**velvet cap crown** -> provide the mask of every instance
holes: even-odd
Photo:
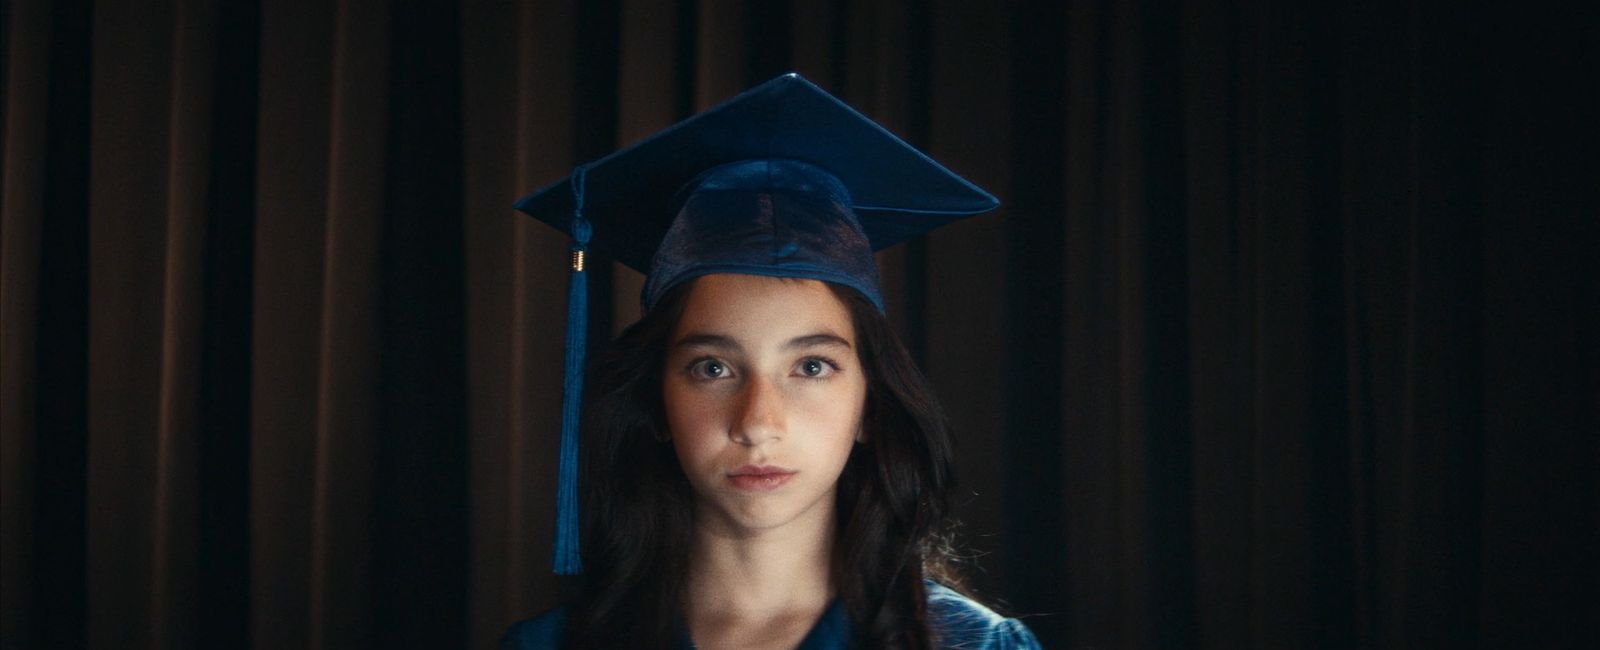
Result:
[[[999,200],[949,170],[806,79],[792,73],[774,79],[582,168],[584,178],[568,177],[520,199],[514,207],[571,234],[578,179],[584,192],[582,215],[593,227],[589,249],[648,275],[642,299],[647,310],[666,290],[688,279],[717,271],[827,280],[857,289],[882,308],[883,302],[871,253],[964,217],[993,210]]]

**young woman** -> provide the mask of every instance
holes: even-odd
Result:
[[[1030,631],[956,592],[947,531],[952,446],[948,426],[923,378],[886,324],[871,251],[913,233],[995,205],[994,200],[793,74],[764,85],[525,199],[518,207],[574,231],[581,248],[591,231],[598,249],[610,231],[623,240],[645,231],[645,246],[620,242],[608,247],[617,258],[646,272],[645,315],[593,363],[585,430],[583,543],[587,581],[576,602],[512,627],[501,644],[506,648],[1035,648]],[[677,189],[683,200],[664,210],[670,223],[656,230],[627,222],[651,200],[626,188],[652,184]],[[680,169],[654,181],[642,170],[659,168],[662,156]],[[754,135],[724,148],[730,132]],[[866,173],[867,163],[887,164],[891,169]],[[905,183],[922,189],[905,199]]]

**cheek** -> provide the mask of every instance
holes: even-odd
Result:
[[[861,429],[864,411],[865,391],[863,386],[852,384],[822,392],[797,404],[800,408],[791,413],[791,422],[803,423],[809,434],[805,438],[812,442],[813,446],[828,451],[830,455],[840,457],[847,456]]]

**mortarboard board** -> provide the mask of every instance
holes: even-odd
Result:
[[[518,200],[515,207],[573,236],[573,270],[569,294],[555,571],[563,575],[580,571],[576,518],[577,432],[587,320],[585,257],[590,249],[647,275],[641,300],[647,310],[671,287],[707,273],[740,273],[824,280],[856,289],[883,310],[873,252],[999,205],[995,197],[960,177],[810,82],[793,73],[778,77],[602,159],[578,167],[572,175]]]

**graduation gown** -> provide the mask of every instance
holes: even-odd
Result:
[[[1039,644],[1029,629],[1018,620],[1001,616],[984,606],[942,585],[930,581],[927,586],[930,623],[938,637],[940,647],[979,650],[1038,650]],[[561,648],[567,620],[567,608],[559,607],[534,618],[514,624],[500,641],[500,650],[544,650]],[[835,600],[799,645],[799,650],[828,650],[849,648],[853,628],[840,601]],[[695,647],[681,624],[677,648],[690,649]]]

